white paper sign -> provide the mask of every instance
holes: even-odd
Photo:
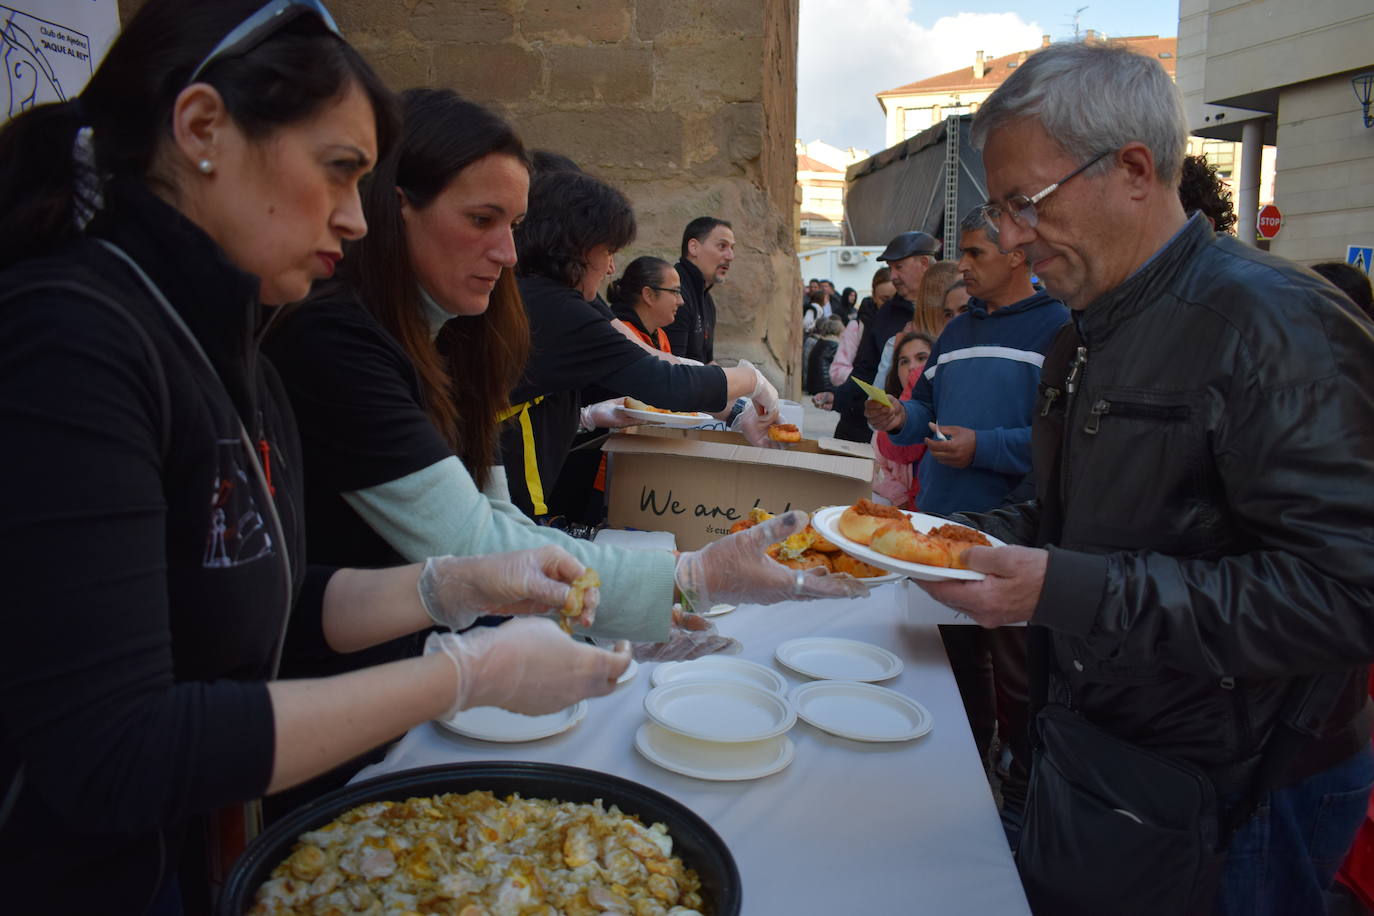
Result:
[[[116,0],[8,0],[0,3],[0,123],[36,105],[69,100],[81,92],[116,36],[119,26]]]

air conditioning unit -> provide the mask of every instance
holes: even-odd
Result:
[[[850,249],[844,249],[839,252],[837,258],[839,263],[844,264],[853,264],[863,262],[864,256],[861,251]]]

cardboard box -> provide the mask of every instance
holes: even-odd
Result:
[[[785,450],[753,448],[737,433],[640,427],[610,435],[603,449],[610,456],[607,481],[608,519],[610,527],[673,532],[680,549],[696,549],[718,538],[756,505],[776,514],[795,508],[809,511],[823,506],[852,503],[871,493],[872,460],[825,453],[815,441],[805,440]]]

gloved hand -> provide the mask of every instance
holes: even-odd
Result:
[[[785,601],[864,596],[869,592],[866,584],[846,574],[830,575],[812,570],[794,570],[776,562],[764,552],[768,546],[804,529],[808,521],[807,513],[794,510],[733,535],[726,536],[697,551],[680,554],[676,568],[676,584],[693,608],[709,608],[718,602],[767,604]]]
[[[736,418],[731,425],[731,430],[742,433],[748,442],[755,447],[768,448],[781,448],[782,444],[771,439],[768,434],[768,428],[776,421],[776,417],[772,420],[759,414],[751,402]]]
[[[753,401],[754,409],[762,416],[768,419],[769,426],[775,422],[779,411],[778,394],[774,387],[753,364],[746,360],[739,360],[738,367],[752,369],[756,378],[755,387],[748,397]]]
[[[592,404],[581,408],[579,424],[579,428],[583,430],[618,428],[636,425],[642,422],[624,413],[625,399],[623,396]]]
[[[696,614],[684,612],[680,604],[674,604],[668,639],[655,643],[640,642],[632,643],[633,658],[637,661],[674,661],[694,659],[713,654],[736,655],[742,653],[742,644],[737,640],[720,635],[713,623],[706,618]]]
[[[444,652],[457,668],[457,687],[453,703],[445,716],[476,706],[495,706],[527,715],[541,715],[558,711],[584,698],[609,694],[631,660],[629,642],[618,642],[614,651],[607,651],[570,638],[549,619],[523,617],[495,627],[482,627],[463,634],[433,633],[426,640],[425,653]]]
[[[524,615],[555,612],[566,604],[570,591],[569,583],[585,571],[584,565],[564,549],[549,545],[537,549],[469,557],[446,556],[427,559],[419,579],[418,590],[424,609],[437,624],[459,630],[469,627],[485,614]],[[589,587],[584,596],[584,610],[577,622],[584,627],[591,625],[599,599],[599,589]]]

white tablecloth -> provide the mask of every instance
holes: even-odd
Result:
[[[567,733],[525,744],[497,744],[459,737],[430,724],[414,728],[394,746],[384,761],[361,772],[357,779],[438,763],[501,759],[562,763],[610,773],[648,785],[681,801],[709,822],[730,847],[742,874],[746,914],[753,916],[868,913],[1003,916],[1030,914],[935,626],[930,622],[950,614],[910,584],[882,585],[867,600],[807,602],[768,607],[745,606],[715,620],[721,632],[744,643],[743,657],[781,670],[792,687],[807,680],[772,660],[773,649],[787,638],[812,635],[844,637],[883,645],[904,660],[904,671],[883,684],[920,701],[934,716],[933,732],[912,742],[872,745],[831,736],[799,720],[789,736],[796,746],[795,761],[779,774],[746,782],[707,782],[671,773],[645,760],[633,747],[633,734],[645,720],[642,705],[654,663],[641,664],[637,677],[608,696],[592,700],[586,719]]]

